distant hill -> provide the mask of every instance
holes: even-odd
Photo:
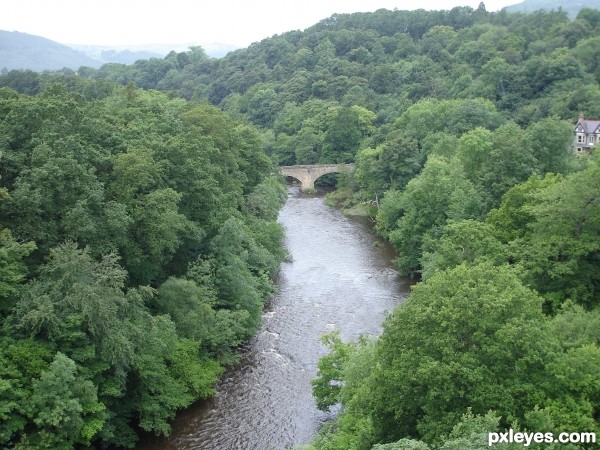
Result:
[[[59,70],[64,68],[77,69],[82,66],[99,67],[102,63],[86,55],[67,46],[42,37],[19,32],[11,32],[0,30],[0,70],[27,69],[35,71],[54,70]]]
[[[112,63],[133,64],[136,60],[155,58],[163,58],[172,51],[180,52],[184,52],[188,50],[190,46],[201,46],[209,56],[219,58],[238,48],[229,44],[219,43],[213,43],[189,44],[150,44],[134,46],[105,46],[83,45],[71,45],[71,47],[86,54],[90,57],[103,63]]]
[[[132,64],[136,61],[141,59],[162,58],[169,52],[158,49],[143,48],[114,46],[77,45],[69,45],[74,49],[81,52],[103,64],[106,63],[113,63]]]
[[[83,66],[98,68],[105,63],[113,63],[132,64],[139,59],[164,58],[171,50],[180,51],[188,50],[189,44],[182,45],[160,44],[152,46],[134,47],[117,47],[82,45],[67,46],[43,37],[15,31],[11,32],[0,30],[0,71],[8,71],[16,69],[27,69],[35,71],[54,71],[69,68],[75,70]],[[216,43],[201,45],[209,56],[220,57],[237,48],[228,44]]]
[[[600,10],[600,0],[525,0],[522,2],[505,8],[507,12],[525,12],[527,13],[539,10],[557,10],[560,8],[567,13],[570,18],[574,19],[580,10],[584,8],[596,9]]]

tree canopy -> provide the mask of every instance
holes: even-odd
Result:
[[[530,13],[488,12],[482,3],[479,8],[457,7],[448,11],[402,10],[332,15],[304,31],[282,33],[214,60],[200,48],[133,63],[46,73],[13,71],[0,75],[0,392],[0,446],[23,448],[134,445],[136,428],[166,435],[175,411],[212,393],[215,380],[235,358],[233,350],[257,329],[264,300],[273,292],[272,278],[284,254],[276,212],[286,197],[279,180],[269,175],[275,165],[356,162],[356,173],[344,180],[341,197],[347,206],[365,205],[377,229],[397,250],[396,268],[420,281],[409,300],[388,316],[381,339],[344,343],[335,334],[324,338],[332,352],[322,359],[314,386],[319,407],[342,403],[339,419],[325,427],[313,444],[318,449],[477,449],[485,447],[484,433],[507,429],[543,431],[599,431],[600,388],[598,384],[599,163],[594,151],[576,157],[571,150],[573,126],[580,114],[600,120],[599,20],[596,12],[585,8],[571,21],[563,10]]]
[[[263,303],[273,291],[273,278],[283,255],[281,227],[274,221],[285,198],[282,182],[270,176],[272,164],[262,149],[254,127],[232,119],[211,105],[170,98],[163,93],[91,80],[82,90],[56,79],[34,96],[5,88],[0,89],[0,117],[2,164],[0,168],[0,355],[2,378],[0,385],[0,447],[30,449],[73,449],[91,445],[131,447],[137,439],[136,428],[165,436],[170,430],[170,421],[178,410],[214,393],[214,385],[227,366],[235,361],[235,349],[256,331]],[[103,93],[91,100],[85,97],[90,91]]]

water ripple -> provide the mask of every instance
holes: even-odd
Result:
[[[278,280],[279,290],[270,303],[270,310],[264,313],[262,328],[245,353],[238,367],[226,375],[218,385],[218,392],[214,398],[196,405],[178,416],[173,425],[173,434],[167,439],[156,439],[138,445],[137,450],[219,450],[244,449],[253,450],[284,449],[310,441],[324,422],[334,417],[335,411],[325,413],[317,410],[309,382],[316,374],[316,362],[326,351],[319,338],[324,333],[338,329],[344,339],[355,339],[359,334],[379,335],[384,317],[408,294],[408,286],[391,267],[389,248],[372,245],[375,238],[367,224],[346,218],[339,211],[325,206],[323,199],[291,196],[281,212],[279,220],[286,229],[285,243],[294,261],[282,264]]]

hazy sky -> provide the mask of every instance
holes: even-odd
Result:
[[[0,29],[39,35],[64,44],[119,45],[133,45],[163,43],[227,43],[243,47],[272,35],[298,29],[302,30],[335,13],[374,11],[381,8],[406,10],[419,8],[434,9],[450,9],[455,6],[469,6],[476,8],[481,0],[430,0],[426,2],[411,0],[256,0],[170,0],[166,1],[148,0],[2,0],[2,10],[0,14]],[[488,11],[493,11],[521,0],[484,0]]]

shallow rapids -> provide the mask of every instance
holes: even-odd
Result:
[[[386,313],[399,304],[408,293],[407,281],[398,277],[391,264],[393,253],[389,247],[378,242],[368,221],[344,217],[339,210],[326,206],[322,197],[304,196],[291,187],[290,196],[278,219],[286,231],[285,244],[291,256],[290,262],[283,262],[277,281],[278,290],[263,314],[261,330],[245,351],[239,365],[219,382],[217,395],[179,414],[174,422],[172,435],[166,439],[144,438],[136,450],[244,450],[284,449],[309,442],[324,422],[331,419],[334,413],[318,412],[309,381],[315,377],[317,361],[327,350],[319,341],[322,334],[339,329],[343,340],[353,339],[361,334],[378,335]]]

